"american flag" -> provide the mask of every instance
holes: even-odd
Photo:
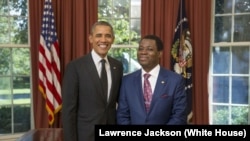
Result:
[[[44,7],[42,23],[42,27],[40,36],[39,55],[39,89],[40,91],[43,95],[45,99],[46,105],[46,109],[48,113],[48,119],[51,126],[54,122],[54,117],[56,113],[60,111],[62,106],[61,87],[60,65],[60,50],[58,42],[56,30],[55,25],[54,14],[53,12],[51,0],[45,0]]]
[[[174,38],[171,51],[171,66],[173,71],[177,73],[182,75],[185,79],[186,83],[186,88],[185,86],[187,97],[188,105],[187,107],[189,115],[188,116],[188,121],[187,119],[188,123],[192,117],[192,89],[193,85],[192,80],[192,66],[193,68],[192,59],[193,54],[191,40],[188,22],[188,18],[186,17],[185,6],[185,0],[180,0],[179,7],[178,16],[176,25]]]

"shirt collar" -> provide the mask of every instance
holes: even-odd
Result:
[[[157,78],[158,74],[159,74],[160,66],[159,64],[157,65],[149,72],[146,72],[142,67],[142,78],[144,74],[147,73],[148,73],[152,76]]]
[[[92,56],[95,64],[98,64],[102,58],[93,50],[92,49],[91,54]],[[106,60],[107,63],[108,61],[107,57],[106,55],[104,59]]]

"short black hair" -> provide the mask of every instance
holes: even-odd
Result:
[[[91,30],[91,35],[94,31],[96,26],[100,25],[109,26],[111,29],[112,34],[114,37],[114,31],[112,26],[109,22],[105,21],[97,21],[97,22],[93,24]]]
[[[142,38],[141,38],[140,42],[144,39],[150,39],[155,41],[156,43],[157,49],[158,51],[162,51],[164,46],[163,43],[163,42],[160,37],[156,36],[157,35],[149,34],[151,35],[146,35]]]

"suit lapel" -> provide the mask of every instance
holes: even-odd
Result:
[[[163,91],[167,84],[166,79],[167,76],[166,73],[164,73],[161,67],[157,80],[156,85],[152,99],[151,107],[152,106],[153,106],[156,101],[163,93]]]
[[[110,65],[111,79],[111,87],[110,91],[109,100],[107,101],[111,101],[114,96],[112,95],[114,94],[113,90],[114,84],[112,84],[118,81],[116,81],[117,75],[116,71],[117,67],[115,66],[114,65],[114,64],[111,59],[110,60],[108,56],[108,60]]]
[[[102,89],[102,85],[100,80],[98,72],[93,60],[91,54],[88,54],[86,58],[87,58],[85,64],[88,64],[87,68],[89,73],[90,77],[97,85],[95,85],[95,86],[99,92],[99,93],[104,101],[107,102],[106,97],[105,97]]]
[[[139,72],[135,74],[134,83],[131,85],[135,87],[135,91],[136,97],[137,97],[138,97],[140,104],[142,108],[145,112],[146,114],[146,110],[144,100],[142,85],[142,79],[141,74],[142,76],[141,72],[142,74],[141,70],[139,71],[137,71]],[[135,98],[135,99],[136,100],[137,98]]]
[[[120,71],[122,71],[117,69],[121,69],[117,66],[116,67],[116,63],[114,63],[114,62],[108,55],[108,60],[110,65],[111,81],[111,86],[109,100],[107,101],[112,101],[117,97],[113,95],[115,95],[114,90],[115,87],[120,87],[115,85],[118,85],[119,80],[116,80],[121,77],[117,75],[120,75]]]

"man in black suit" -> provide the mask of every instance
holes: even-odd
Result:
[[[92,28],[91,32],[89,36],[89,40],[92,46],[92,51],[86,55],[72,61],[67,65],[63,79],[62,92],[63,103],[62,110],[63,131],[64,135],[64,141],[94,141],[94,129],[95,125],[100,124],[116,124],[116,102],[117,102],[120,85],[121,80],[123,75],[123,68],[122,63],[107,55],[107,54],[113,43],[115,38],[113,29],[111,25],[107,22],[103,21],[99,21],[94,24]],[[107,74],[107,95],[104,89],[100,78],[102,66],[100,60],[105,58],[106,62],[105,66]]]

